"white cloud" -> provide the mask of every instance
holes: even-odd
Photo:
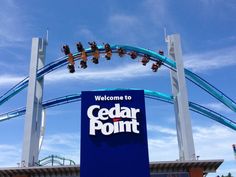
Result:
[[[134,25],[138,24],[138,20],[137,17],[123,14],[115,14],[109,17],[109,22],[114,26],[118,28],[114,28],[119,31],[129,30],[129,27],[133,27]]]
[[[55,146],[60,145],[58,146],[63,145],[64,145],[70,148],[73,148],[76,144],[77,141],[78,143],[79,138],[78,134],[74,133],[61,133],[59,134],[53,134],[45,137],[43,147],[42,145],[42,150],[49,151],[55,150]]]
[[[55,155],[69,159],[73,160],[74,161],[78,164],[79,164],[80,152],[80,140],[79,133],[60,133],[56,134],[46,135],[44,140],[39,159],[41,159],[51,155]],[[2,167],[6,167],[17,166],[17,163],[20,162],[21,154],[21,149],[22,148],[17,145],[12,145],[0,144],[0,155],[1,157],[0,162],[0,166]]]
[[[112,69],[100,70],[102,69],[93,69],[92,71],[84,70],[77,71],[77,72],[72,74],[70,73],[65,69],[55,71],[45,76],[45,79],[51,82],[55,82],[62,81],[72,80],[76,79],[90,81],[96,81],[100,79],[109,80],[120,80],[129,78],[142,77],[152,75],[152,70],[148,67],[143,67],[142,65],[132,64],[128,64],[124,66],[126,67],[119,67]],[[7,75],[0,75],[0,86],[6,86],[16,84],[25,78],[26,77],[13,75],[5,74]]]
[[[21,8],[18,7],[16,3],[16,1],[8,0],[4,0],[2,1],[1,2],[0,21],[1,26],[0,31],[0,47],[6,47],[15,46],[19,45],[26,40],[25,35],[25,31],[27,27],[26,22],[25,24],[26,19],[22,12],[21,13]]]
[[[212,127],[193,127],[194,131],[194,135],[195,145],[197,153],[197,155],[200,155],[201,159],[224,159],[227,161],[233,160],[233,155],[232,144],[236,143],[235,142],[236,136],[236,132],[223,126],[215,125],[210,126]]]
[[[217,170],[217,174],[227,174],[230,170],[233,175],[236,175],[236,171],[231,169],[231,165],[234,160],[232,145],[235,143],[236,135],[235,131],[229,129],[223,126],[217,125],[213,125],[209,127],[195,126],[193,128],[193,134],[195,146],[196,155],[200,155],[200,160],[215,159],[224,159],[224,163],[223,163],[222,167]],[[179,158],[179,153],[178,148],[177,137],[171,134],[171,136],[167,131],[165,135],[161,137],[157,134],[157,138],[151,138],[148,140],[149,148],[149,157],[150,161],[166,161],[175,160]],[[161,127],[161,129],[166,129],[166,127]],[[175,131],[173,128],[170,132]],[[165,132],[160,132],[163,133]]]
[[[184,57],[185,61],[184,62],[185,67],[195,72],[202,72],[210,70],[217,69],[234,65],[236,65],[236,59],[235,61],[236,51],[236,47],[230,47],[232,48],[228,48],[217,50],[212,51],[205,53],[198,54],[186,55]]]
[[[138,17],[132,15],[120,14],[111,14],[108,20],[109,33],[111,33],[111,35],[117,37],[116,40],[120,41],[127,41],[125,42],[136,44],[140,35],[145,34],[144,29],[142,23],[142,21],[138,19]]]
[[[18,76],[12,75],[0,75],[0,86],[4,86],[16,84],[25,78],[25,77]]]
[[[6,167],[17,166],[17,163],[20,162],[21,152],[21,147],[20,149],[19,145],[12,145],[4,144],[0,144],[0,166],[2,167]]]
[[[137,78],[150,76],[154,75],[151,69],[151,66],[149,65],[145,67],[140,63],[133,63],[131,64],[126,64],[123,66],[119,66],[112,68],[113,67],[109,68],[104,69],[104,68],[97,69],[93,68],[91,71],[90,68],[84,70],[80,69],[79,69],[74,73],[73,74],[69,73],[67,69],[61,69],[53,72],[45,76],[45,80],[50,82],[50,83],[67,81],[70,80],[74,80],[76,79],[85,81],[90,82],[100,82],[101,80],[114,81],[122,80],[127,79]],[[16,84],[25,78],[25,76],[19,76],[7,74],[3,75],[0,75],[0,86],[6,86]],[[158,72],[158,76],[164,74],[167,70],[164,66]]]
[[[143,5],[147,10],[147,11],[152,19],[153,23],[159,25],[157,26],[163,27],[163,25],[168,21],[172,19],[170,18],[169,17],[169,13],[167,7],[167,2],[164,0],[146,0]]]
[[[218,112],[232,113],[232,112],[228,107],[221,103],[217,103],[216,102],[212,103],[202,104],[203,106]]]
[[[147,126],[147,130],[150,131],[156,132],[159,133],[163,133],[171,135],[175,135],[176,137],[176,130],[170,128],[162,127],[164,126],[152,125],[148,124]]]
[[[223,126],[217,125],[213,125],[209,127],[193,127],[193,135],[195,144],[196,154],[200,156],[200,159],[224,159],[227,161],[233,160],[233,155],[232,144],[235,144],[236,135],[235,131],[229,129]],[[178,157],[178,153],[176,153],[177,149],[178,149],[177,144],[177,138],[175,134],[174,136],[175,129],[171,129],[164,127],[160,127],[160,129],[168,130],[163,137],[159,138],[153,138],[149,139],[150,156],[154,156],[150,158],[152,159],[159,160],[174,160]],[[167,150],[167,154],[163,156],[163,155]],[[159,132],[164,133],[164,130]],[[174,151],[172,147],[176,149]]]
[[[45,158],[46,157],[50,155],[57,155],[74,161],[79,164],[80,150],[79,143],[80,139],[79,137],[79,133],[60,133],[58,134],[46,135],[43,144],[39,159]],[[13,145],[9,144],[0,144],[0,167],[15,167],[19,165],[17,165],[21,160],[21,151],[22,147],[20,145],[16,144]]]
[[[193,127],[194,140],[195,144],[196,154],[199,155],[201,160],[208,159],[224,159],[225,163],[223,165],[224,168],[218,170],[218,174],[224,174],[232,169],[228,164],[231,164],[234,160],[233,152],[232,148],[232,144],[235,143],[236,135],[235,131],[233,131],[223,126],[217,125],[213,125],[208,127],[197,126]],[[46,135],[40,155],[40,159],[53,154],[74,160],[77,163],[79,163],[80,151],[80,138],[78,132],[74,132],[72,133],[60,133],[56,134]],[[149,156],[150,161],[160,161],[164,160],[168,161],[173,160],[177,160],[179,155],[178,149],[177,138],[175,134],[175,129],[171,129],[164,126],[153,127],[149,125],[149,131],[156,131],[156,130],[160,133],[164,134],[164,136],[158,136],[158,132],[157,133],[157,137],[151,138],[148,139],[149,149]],[[20,161],[21,151],[19,145],[7,145],[1,144],[0,147],[0,166],[16,166],[16,163]],[[230,172],[235,173],[235,171],[233,170]]]
[[[100,41],[95,35],[93,31],[92,31],[87,27],[79,26],[78,29],[75,34],[78,38],[83,39],[85,39],[87,41],[97,41],[95,42],[100,43]]]
[[[70,73],[66,70],[65,69],[54,72],[46,76],[46,80],[51,81],[49,82],[65,81],[77,79],[91,82],[105,80],[119,80],[135,78],[140,77],[144,77],[153,75],[152,71],[151,71],[150,67],[145,67],[140,64],[125,64],[127,65],[116,67],[117,68],[98,69],[88,70],[78,71],[72,74]]]
[[[174,160],[178,159],[178,153],[179,155],[178,148],[177,140],[176,136],[169,136],[167,135],[161,138],[152,138],[148,139],[149,156],[149,160],[152,161],[167,161]]]
[[[70,159],[76,162],[77,163],[79,163],[80,151],[79,143],[80,139],[79,137],[79,133],[60,133],[56,134],[46,135],[43,143],[41,151],[40,156],[41,157],[43,158],[50,155],[57,155],[65,158]]]
[[[180,29],[184,30],[182,28],[177,21],[176,17],[172,15],[172,13],[169,9],[169,8],[171,1],[161,0],[145,0],[143,3],[143,8],[145,13],[147,13],[146,17],[147,16],[151,20],[152,24],[155,24],[151,27],[158,28],[155,30],[161,30],[158,32],[162,34],[157,37],[160,38],[161,36],[162,40],[164,36],[163,33],[163,29],[166,28],[167,28],[167,33],[170,31],[176,31],[176,29]]]

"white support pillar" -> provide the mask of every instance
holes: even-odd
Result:
[[[184,69],[182,55],[182,51],[180,39],[180,35],[178,34],[174,34],[172,35],[168,35],[167,37],[168,51],[169,58],[173,59],[176,63],[176,71],[177,72],[173,71],[170,72],[172,88],[172,92],[174,97],[174,105],[175,109],[176,125],[178,142],[179,150],[179,157],[181,161],[188,160],[195,160],[195,151],[193,137],[191,122],[189,111],[188,99],[188,95],[186,86]]]
[[[38,160],[39,150],[39,144],[41,127],[42,119],[42,103],[43,91],[44,79],[43,77],[37,80],[37,71],[44,66],[46,49],[47,41],[41,38],[32,38],[31,58],[29,76],[28,92],[27,97],[26,113],[25,118],[24,132],[24,136],[22,154],[22,165],[27,167],[31,166],[35,166],[35,162],[39,161]]]

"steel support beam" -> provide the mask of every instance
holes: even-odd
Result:
[[[39,148],[40,135],[42,120],[42,110],[43,112],[42,103],[43,93],[44,79],[43,77],[37,80],[37,70],[41,69],[44,65],[45,61],[45,57],[47,41],[41,38],[32,38],[31,58],[29,76],[29,82],[27,98],[26,111],[24,130],[24,136],[22,154],[22,158],[21,165],[26,167],[35,166],[35,162],[38,162]]]
[[[172,92],[174,97],[174,103],[176,122],[177,135],[179,150],[179,157],[181,161],[188,160],[195,160],[195,151],[193,137],[191,122],[189,111],[188,99],[188,95],[186,85],[184,69],[182,55],[182,51],[180,39],[180,35],[178,34],[174,34],[172,35],[168,35],[167,37],[168,51],[169,58],[173,59],[176,63],[176,72],[171,70],[170,72],[172,88]]]

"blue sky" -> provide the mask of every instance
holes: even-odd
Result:
[[[88,0],[84,1],[80,0],[58,1],[35,0],[31,1],[1,0],[0,23],[0,96],[28,75],[32,37],[44,37],[48,28],[49,32],[49,44],[47,48],[46,64],[64,55],[60,51],[62,44],[70,44],[72,52],[76,52],[74,43],[81,41],[86,47],[88,41],[96,40],[99,45],[106,41],[112,44],[126,44],[143,47],[156,51],[160,49],[166,51],[167,47],[164,38],[163,28],[167,28],[167,34],[179,33],[181,36],[185,67],[196,73],[208,81],[236,101],[235,71],[236,67],[236,2],[232,0],[181,0],[177,1],[165,0],[141,0],[137,1],[113,0],[96,1]],[[163,67],[158,73],[152,73],[150,64],[145,67],[136,61],[131,61],[129,57],[121,58],[114,56],[110,62],[103,60],[99,66],[90,62],[87,70],[77,69],[75,74],[69,74],[65,67],[47,75],[45,79],[45,87],[44,100],[75,93],[85,90],[91,90],[99,88],[135,88],[148,89],[171,94],[169,71]],[[79,163],[80,117],[80,103],[74,103],[48,109],[46,112],[47,116],[45,138],[40,157],[55,154],[67,157]],[[204,117],[191,112],[192,123],[196,153],[202,159],[224,159],[225,161],[216,174],[222,175],[230,172],[236,176],[236,162],[233,155],[232,144],[236,143],[236,132]],[[173,105],[151,100],[146,100],[150,161],[173,160],[178,159],[178,152]],[[0,166],[15,166],[20,160],[23,137],[24,116],[0,123]],[[187,81],[189,100],[199,103],[231,118],[235,119],[235,114],[199,88]],[[26,89],[0,108],[0,114],[26,105]]]

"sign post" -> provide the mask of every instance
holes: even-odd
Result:
[[[133,91],[127,90],[122,91],[92,91],[82,92],[81,114],[81,146],[80,177],[91,177],[95,176],[100,177],[150,177],[147,140],[146,119],[145,113],[144,92],[143,90],[137,90]]]

